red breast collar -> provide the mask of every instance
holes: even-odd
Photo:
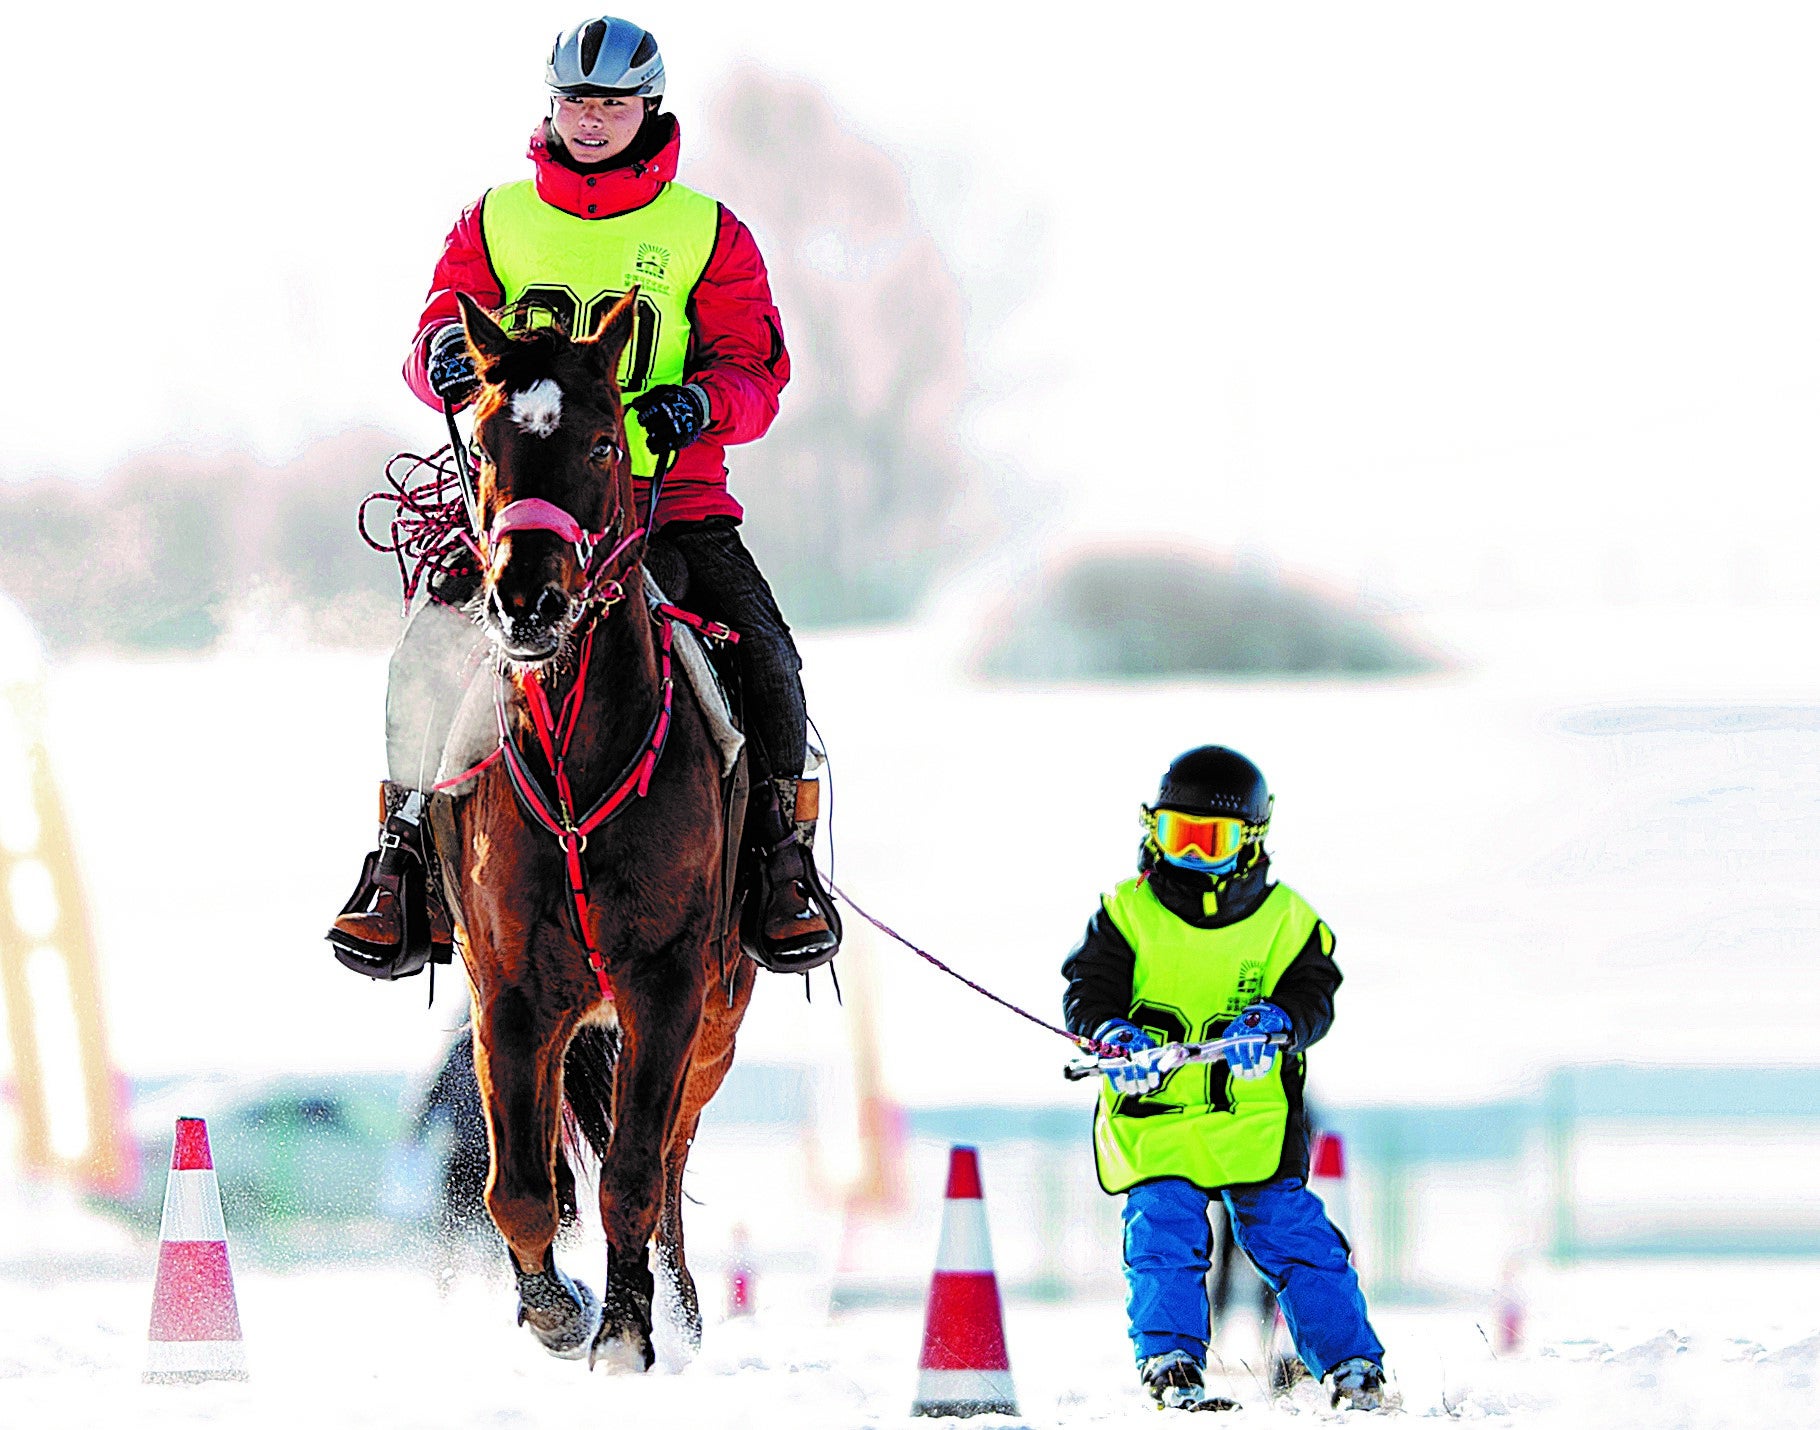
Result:
[[[596,613],[582,642],[576,676],[558,712],[552,710],[540,675],[533,671],[522,683],[526,710],[553,787],[548,790],[513,734],[507,697],[507,681],[501,676],[494,689],[500,741],[495,751],[477,766],[436,787],[442,789],[457,785],[501,759],[522,809],[560,844],[578,933],[604,1001],[611,1002],[614,996],[603,953],[594,936],[582,856],[589,835],[648,793],[672,722],[674,622],[680,620],[710,638],[737,644],[738,634],[725,626],[664,603],[650,613],[659,630],[660,700],[647,733],[628,764],[586,812],[577,817],[567,763],[569,747],[582,711],[594,633],[606,611]]]

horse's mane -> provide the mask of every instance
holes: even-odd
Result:
[[[553,380],[568,394],[579,396],[596,392],[605,386],[598,363],[590,358],[588,349],[580,347],[560,328],[539,328],[516,336],[507,352],[486,367],[485,376],[487,383],[505,393],[521,391],[544,379]]]

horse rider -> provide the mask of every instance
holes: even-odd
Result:
[[[679,122],[663,109],[665,65],[652,34],[627,20],[601,15],[558,35],[546,66],[550,109],[529,140],[534,177],[492,188],[462,213],[446,240],[404,372],[412,392],[437,410],[469,403],[481,386],[458,314],[457,294],[466,293],[515,330],[555,323],[580,337],[635,284],[639,291],[637,325],[622,375],[629,452],[641,511],[660,454],[673,454],[645,559],[667,587],[685,583],[691,609],[734,628],[754,792],[747,836],[759,850],[758,961],[778,971],[804,972],[835,956],[839,929],[812,863],[817,781],[804,780],[806,714],[798,651],[769,586],[740,537],[741,504],[728,491],[725,448],[762,437],[775,417],[791,366],[763,259],[749,230],[723,205],[674,182],[680,147]],[[450,956],[450,925],[425,859],[423,816],[477,646],[475,627],[459,610],[478,589],[473,580],[445,579],[412,614],[391,661],[387,699],[388,779],[383,786],[380,848],[368,857],[359,887],[327,935],[344,965],[381,980],[408,976]],[[405,926],[421,916],[428,938]]]

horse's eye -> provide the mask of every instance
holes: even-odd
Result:
[[[612,443],[601,441],[592,446],[591,457],[594,461],[602,463],[612,462],[617,454],[617,449]]]

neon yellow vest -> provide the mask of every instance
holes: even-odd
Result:
[[[1160,1042],[1206,1041],[1220,1037],[1227,1023],[1252,1002],[1269,995],[1318,925],[1323,929],[1322,952],[1331,954],[1331,938],[1310,906],[1289,887],[1277,884],[1254,913],[1224,928],[1198,929],[1167,911],[1147,884],[1134,877],[1102,901],[1108,916],[1136,953],[1130,1019]],[[1095,1160],[1103,1189],[1120,1193],[1143,1181],[1178,1176],[1209,1190],[1272,1177],[1281,1158],[1289,1108],[1283,1080],[1287,1068],[1300,1075],[1301,1058],[1279,1057],[1267,1077],[1248,1081],[1233,1078],[1225,1061],[1185,1066],[1169,1074],[1155,1093],[1120,1097],[1104,1079],[1094,1125]]]
[[[718,233],[719,203],[676,183],[668,183],[655,200],[640,209],[606,219],[582,219],[539,199],[532,179],[491,189],[483,200],[482,227],[489,258],[504,291],[504,323],[511,331],[557,323],[574,336],[590,335],[600,318],[635,285],[639,288],[635,329],[620,366],[620,387],[627,400],[654,386],[682,383],[692,332],[688,302],[712,255]],[[624,414],[634,475],[649,477],[656,465],[634,413]]]

